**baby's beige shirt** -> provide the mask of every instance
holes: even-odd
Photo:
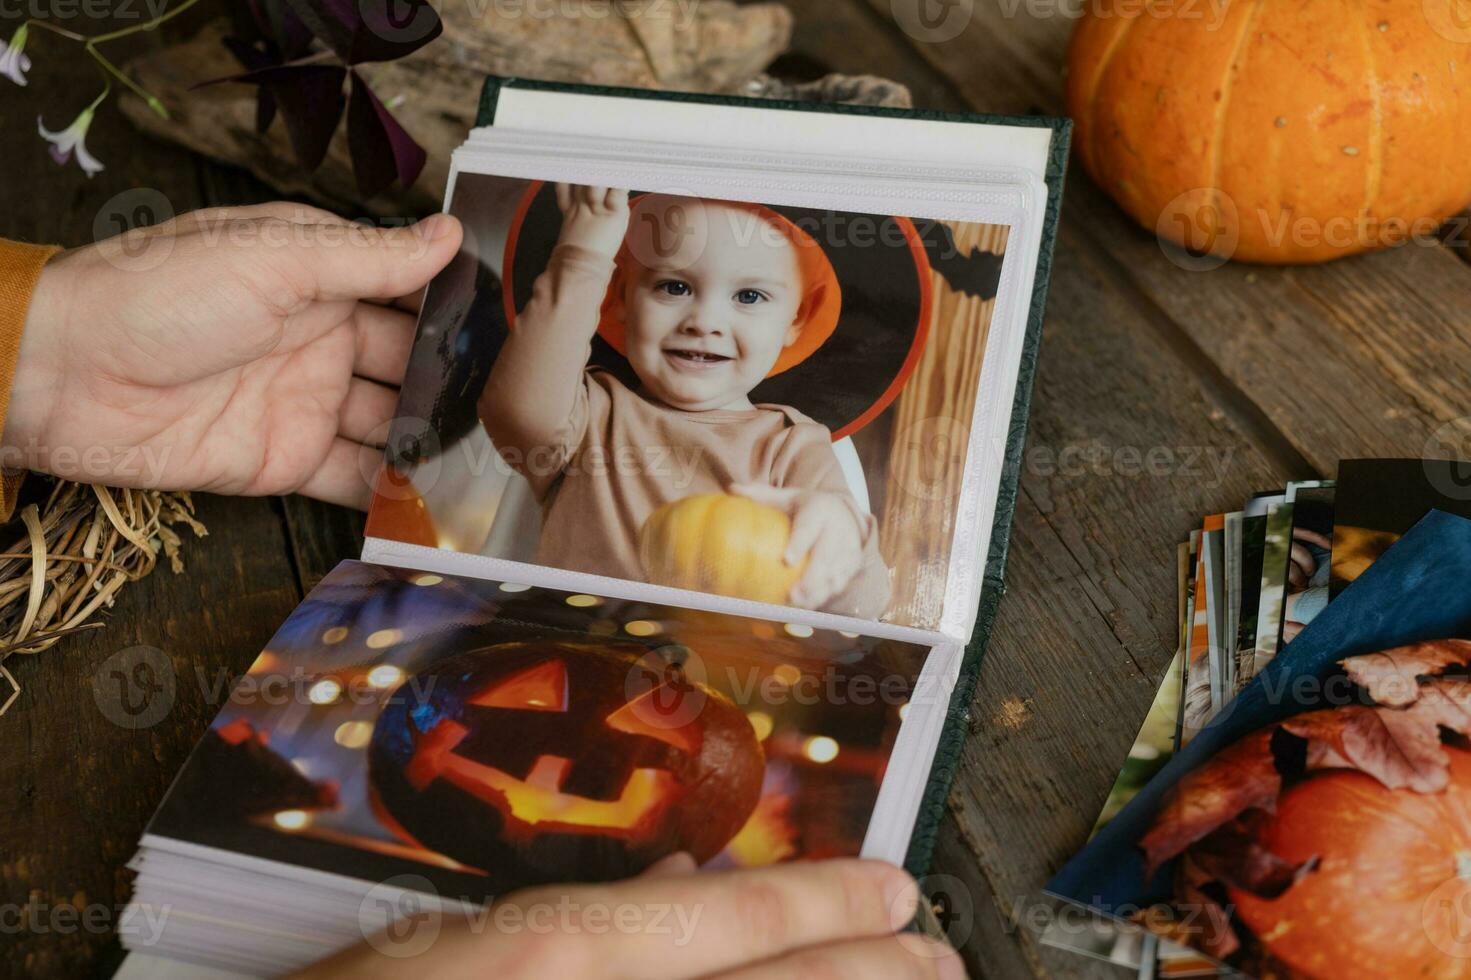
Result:
[[[674,409],[636,392],[602,369],[586,368],[592,335],[611,271],[611,262],[575,246],[558,246],[501,352],[518,370],[494,374],[481,401],[481,416],[490,437],[506,462],[527,478],[544,512],[536,561],[547,566],[638,580],[646,579],[639,559],[638,534],[648,516],[662,505],[695,494],[725,492],[731,484],[748,483],[831,491],[847,500],[861,529],[864,561],[842,593],[825,604],[824,611],[865,618],[879,617],[888,603],[889,574],[878,549],[877,520],[860,510],[848,489],[826,427],[783,405],[757,405],[752,410],[689,412]]]

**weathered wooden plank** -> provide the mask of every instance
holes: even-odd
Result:
[[[1152,237],[1120,220],[1115,206],[1090,185],[1075,186],[1069,202],[1072,214],[1121,276],[1128,276],[1201,352],[1255,404],[1317,472],[1332,474],[1339,458],[1361,455],[1417,455],[1426,450],[1431,435],[1450,422],[1462,436],[1468,432],[1465,364],[1471,354],[1471,270],[1440,245],[1416,245],[1313,267],[1275,269],[1231,264],[1205,272],[1186,272],[1171,264]]]
[[[8,662],[23,692],[2,722],[10,750],[0,755],[0,870],[0,903],[33,904],[27,928],[6,939],[5,961],[23,976],[78,976],[92,972],[95,960],[116,950],[115,928],[131,875],[122,869],[175,773],[228,695],[231,679],[244,671],[299,597],[286,554],[281,522],[269,501],[203,497],[198,500],[200,516],[210,528],[209,538],[186,543],[186,571],[177,577],[165,569],[126,587],[104,621],[107,628],[77,636],[36,657],[14,657]],[[140,645],[156,649],[143,672],[115,659],[119,652]],[[57,927],[86,912],[97,924],[70,932]]]

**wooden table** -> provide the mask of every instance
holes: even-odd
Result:
[[[1341,456],[1418,454],[1438,426],[1471,413],[1471,269],[1450,246],[1416,246],[1314,268],[1278,269],[1235,266],[1195,274],[1177,267],[1078,170],[1069,179],[1004,600],[972,710],[973,732],[952,795],[934,866],[969,889],[976,913],[963,951],[974,976],[1117,976],[1117,971],[1043,947],[1029,921],[1042,884],[1083,842],[1172,653],[1175,615],[1174,546],[1204,514],[1239,505],[1251,491],[1333,473]],[[77,637],[41,656],[10,661],[24,692],[0,725],[0,903],[31,904],[42,913],[17,934],[13,906],[0,906],[0,961],[10,973],[73,976],[108,972],[121,954],[110,929],[130,879],[123,866],[171,779],[218,707],[219,678],[243,671],[283,618],[336,561],[359,551],[362,516],[301,499],[200,499],[209,538],[187,542],[183,576],[161,571],[125,590],[102,631]],[[895,27],[888,0],[800,3],[793,52],[778,66],[789,73],[872,72],[908,83],[920,107],[1059,113],[1067,17],[1031,17],[1026,4],[979,0],[963,34],[943,44],[922,44]],[[32,122],[42,110],[53,128],[92,95],[92,78],[71,59],[39,59],[28,90],[0,84],[0,131],[7,133],[0,235],[78,245],[94,240],[93,218],[112,195],[137,186],[160,189],[176,210],[265,199],[269,192],[240,174],[137,135],[112,107],[99,115],[90,143],[109,169],[90,182],[49,162]],[[91,676],[112,653],[138,643],[168,651],[178,671],[177,701],[167,720],[141,732],[116,727],[94,705]],[[68,920],[47,911],[90,904],[107,910],[103,929],[63,932]],[[1173,465],[1145,473],[1129,459],[1161,446]],[[1058,466],[1059,454],[1068,449],[1086,465]]]

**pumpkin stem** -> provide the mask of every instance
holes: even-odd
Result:
[[[1456,871],[1457,877],[1463,880],[1471,880],[1471,852],[1465,851],[1457,852],[1456,859]]]

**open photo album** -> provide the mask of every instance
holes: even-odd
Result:
[[[622,879],[682,850],[709,869],[862,854],[925,870],[982,650],[998,600],[1068,141],[1066,121],[801,104],[490,79],[477,127],[454,156],[444,206],[466,229],[461,252],[427,289],[396,417],[366,475],[375,482],[363,553],[328,573],[263,648],[185,765],[142,838],[122,941],[134,953],[257,976],[292,971],[426,908],[469,910],[529,884]]]

